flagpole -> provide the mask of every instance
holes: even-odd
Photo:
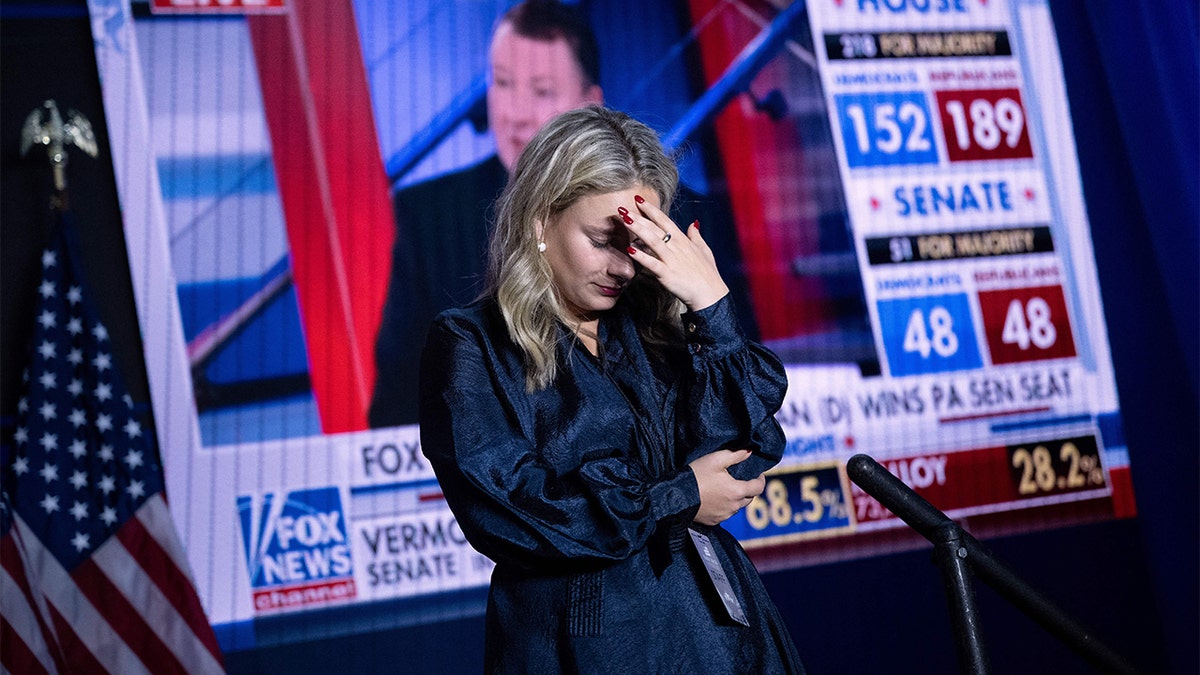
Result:
[[[67,146],[71,144],[93,158],[98,157],[98,148],[91,122],[81,113],[75,110],[69,110],[65,121],[54,99],[49,99],[28,114],[22,129],[21,142],[21,156],[25,155],[36,145],[45,146],[53,173],[55,192],[51,199],[51,206],[57,210],[65,209],[67,205],[67,175],[66,170],[68,159]]]

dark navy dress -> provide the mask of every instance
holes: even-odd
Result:
[[[703,311],[684,315],[685,335],[678,347],[658,356],[647,352],[621,302],[600,321],[598,358],[571,339],[561,341],[559,376],[548,389],[527,393],[522,355],[510,339],[494,299],[439,314],[428,336],[421,366],[421,441],[449,504],[471,545],[496,562],[488,601],[485,658],[488,673],[803,673],[793,644],[754,567],[736,540],[724,530],[691,523],[699,505],[698,487],[687,462],[720,448],[752,448],[755,455],[730,470],[738,479],[756,476],[780,460],[785,439],[774,417],[787,389],[784,370],[772,352],[743,338],[728,297]],[[730,618],[686,533],[689,526],[709,537],[751,626],[745,627]]]

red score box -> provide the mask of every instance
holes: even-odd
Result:
[[[978,292],[985,333],[993,365],[1072,357],[1077,355],[1062,286],[1054,285]]]
[[[891,473],[899,478],[939,510],[950,511],[1010,503],[1020,501],[1022,497],[1010,475],[1008,450],[1004,445],[965,451],[931,454],[885,460],[879,462]],[[850,484],[856,520],[859,524],[896,518],[893,514],[855,484]]]
[[[1022,503],[1031,500],[1061,502],[1081,499],[1073,493],[1090,493],[1109,489],[1108,478],[1100,459],[1101,451],[1095,436],[1089,435],[1062,439],[888,459],[879,462],[890,472],[942,512],[981,512],[1023,508]],[[850,483],[855,522],[860,525],[897,518],[856,484]]]
[[[935,92],[943,134],[950,162],[965,161],[1033,158],[1026,116],[1019,89],[944,90]]]

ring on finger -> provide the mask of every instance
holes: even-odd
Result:
[[[673,235],[671,233],[667,233],[663,236],[662,241],[664,243],[668,243]]]

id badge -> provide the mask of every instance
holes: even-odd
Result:
[[[744,611],[735,595],[721,564],[708,537],[688,527],[688,531],[709,576],[730,618],[743,625],[749,627],[749,623]]]

